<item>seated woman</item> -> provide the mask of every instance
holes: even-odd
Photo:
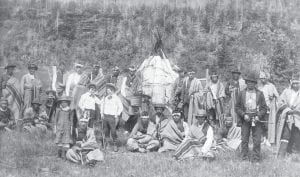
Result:
[[[130,137],[127,141],[127,147],[129,151],[134,152],[142,152],[153,151],[157,150],[159,146],[159,142],[156,137],[157,133],[155,124],[150,121],[148,112],[144,111],[142,113],[140,118],[134,127],[130,135]]]
[[[172,156],[177,160],[199,157],[205,159],[213,160],[215,156],[213,152],[212,153],[212,148],[214,141],[214,134],[212,126],[208,123],[207,118],[207,114],[205,110],[199,110],[195,116],[197,122],[190,127],[189,135],[187,139],[183,143],[179,145],[175,152],[176,153]]]
[[[188,137],[189,131],[188,123],[184,122],[183,117],[180,111],[178,110],[174,110],[172,114],[172,118],[168,123],[166,127],[161,134],[161,140],[162,146],[159,150],[159,152],[174,151],[175,151],[178,146]]]

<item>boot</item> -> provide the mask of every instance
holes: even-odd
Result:
[[[280,144],[278,151],[277,158],[282,159],[286,156],[288,145],[288,141],[281,141]]]
[[[57,157],[60,158],[62,158],[62,149],[60,148],[59,147]]]

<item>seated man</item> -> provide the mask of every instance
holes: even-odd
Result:
[[[29,132],[30,133],[46,133],[47,129],[48,121],[48,117],[45,110],[40,108],[41,104],[42,105],[40,101],[38,100],[33,100],[31,104],[32,104],[32,107],[28,108],[24,111],[24,115],[23,122],[22,126],[24,130]]]
[[[152,122],[155,123],[157,132],[157,137],[160,142],[161,138],[161,133],[163,132],[167,125],[169,121],[168,117],[164,114],[165,109],[165,105],[163,104],[154,104],[155,114],[151,119]]]
[[[214,134],[213,129],[211,125],[209,125],[207,118],[207,114],[205,110],[201,109],[202,110],[199,110],[195,116],[197,122],[190,127],[190,130],[189,135],[186,141],[179,145],[175,152],[174,156],[176,160],[199,157],[206,159],[213,160],[215,156],[211,149],[214,142]]]
[[[76,144],[69,149],[66,154],[66,159],[67,159],[72,162],[84,165],[95,166],[97,162],[104,161],[104,156],[102,152],[100,151],[98,143],[97,144],[96,139],[93,128],[88,128],[88,120],[84,119],[80,119],[79,123],[78,132],[76,138]]]
[[[4,130],[9,131],[15,127],[15,122],[14,117],[12,112],[8,107],[8,100],[4,98],[1,98],[0,101],[0,130]]]
[[[218,148],[222,150],[231,150],[235,151],[236,150],[240,147],[241,141],[241,128],[236,126],[237,125],[233,124],[233,118],[230,116],[228,116],[224,118],[224,127],[218,129],[217,133],[216,134],[217,147],[215,148],[219,149]]]
[[[159,150],[159,152],[174,151],[188,136],[189,132],[189,127],[187,123],[185,122],[184,122],[182,113],[178,110],[174,110],[172,114],[172,119],[168,123],[166,127],[162,133],[161,134],[162,147]]]
[[[136,151],[140,152],[144,152],[157,150],[159,146],[159,142],[156,137],[156,126],[149,120],[149,116],[148,112],[144,111],[141,115],[141,119],[137,122],[130,135],[130,137],[127,142],[127,146],[129,151],[136,152]]]

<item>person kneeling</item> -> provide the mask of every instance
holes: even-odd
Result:
[[[104,161],[104,156],[102,152],[100,151],[98,143],[97,144],[96,139],[93,128],[88,128],[88,120],[82,118],[79,122],[78,132],[76,138],[76,144],[69,149],[66,154],[66,159],[72,162],[77,163],[84,165],[88,165],[92,167],[96,165],[96,163],[100,161]]]
[[[153,151],[157,150],[159,146],[159,142],[156,137],[157,132],[156,131],[156,126],[149,120],[149,116],[148,112],[144,111],[141,115],[141,119],[137,122],[130,135],[130,137],[127,141],[127,147],[129,151],[134,152],[142,152]]]

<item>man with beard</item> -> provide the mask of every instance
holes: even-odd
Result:
[[[98,143],[97,144],[96,139],[93,128],[88,128],[88,122],[86,119],[82,119],[79,121],[78,132],[76,136],[76,143],[67,151],[66,155],[66,159],[72,162],[83,165],[87,165],[93,167],[95,166],[97,162],[105,161],[104,160],[104,156],[102,152],[100,151]]]
[[[141,113],[141,116],[139,120],[134,127],[127,142],[127,146],[129,151],[134,152],[145,152],[157,150],[159,146],[159,141],[157,140],[156,133],[156,126],[149,119],[149,115],[147,111]]]

